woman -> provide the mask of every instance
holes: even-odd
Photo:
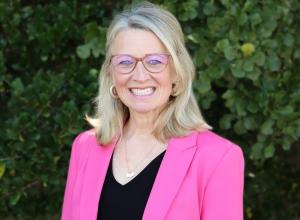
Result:
[[[97,118],[88,119],[95,129],[80,134],[73,143],[62,213],[62,220],[96,220],[116,219],[171,220],[239,220],[243,219],[243,180],[244,162],[242,152],[239,147],[210,131],[210,126],[203,120],[192,91],[192,82],[195,72],[193,63],[184,45],[183,34],[179,23],[172,14],[150,3],[143,3],[130,10],[123,12],[114,19],[107,33],[106,57],[101,69],[97,113]]]

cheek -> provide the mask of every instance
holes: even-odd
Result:
[[[113,82],[116,87],[117,91],[118,89],[122,89],[120,88],[126,86],[126,85],[128,81],[128,76],[118,75],[115,74],[113,77]]]
[[[166,72],[162,73],[163,74],[157,76],[156,81],[162,86],[167,88],[171,88],[174,81],[173,79],[173,77],[174,79],[173,74],[170,73],[172,72]]]

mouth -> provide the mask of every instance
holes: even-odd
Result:
[[[150,87],[146,88],[142,88],[144,89],[138,88],[133,88],[129,89],[132,94],[136,96],[148,96],[153,94],[155,90],[155,87]]]

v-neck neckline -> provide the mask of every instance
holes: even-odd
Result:
[[[112,178],[115,183],[119,186],[124,188],[132,184],[138,180],[142,176],[143,176],[147,169],[148,170],[152,166],[154,162],[160,158],[163,157],[166,151],[165,149],[163,152],[162,152],[150,161],[144,169],[140,171],[137,175],[128,182],[124,184],[119,183],[116,179],[113,173],[113,165],[112,160],[113,162],[113,155],[111,158],[109,166],[109,171]]]

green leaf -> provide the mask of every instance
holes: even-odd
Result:
[[[196,35],[194,34],[188,34],[187,37],[187,39],[196,44],[200,43],[199,42],[199,41]]]
[[[270,158],[274,155],[275,149],[273,145],[271,144],[267,146],[264,150],[264,157],[266,158]]]
[[[269,135],[273,133],[273,129],[274,121],[270,119],[269,119],[263,123],[261,127],[261,132],[266,135]]]
[[[267,38],[271,36],[273,32],[276,28],[278,24],[276,20],[269,20],[268,22],[264,23],[264,32],[262,33],[265,38]]]
[[[252,80],[252,81],[256,81],[258,80],[260,75],[261,75],[261,72],[259,68],[254,68],[253,71],[247,73],[246,76],[248,78]]]
[[[295,59],[300,59],[300,49],[295,49],[294,55],[293,55]]]
[[[287,126],[283,128],[283,133],[288,135],[291,139],[295,141],[296,140],[297,140],[299,135],[296,134],[296,129],[294,127],[290,126]]]
[[[283,41],[284,45],[289,47],[293,46],[294,42],[294,37],[290,34],[288,33],[284,35]]]
[[[224,73],[224,71],[223,70],[213,66],[211,67],[209,67],[206,72],[207,72],[211,79],[218,79],[222,77]]]
[[[252,72],[254,67],[253,62],[251,59],[246,59],[243,63],[243,70],[247,72]]]
[[[16,130],[14,129],[9,128],[7,129],[6,130],[6,137],[12,140],[18,140],[18,136],[19,136]]]
[[[257,4],[253,1],[245,1],[243,6],[242,9],[243,12],[250,12],[254,9],[252,8]]]
[[[97,23],[94,21],[91,22],[86,25],[85,42],[86,43],[88,43],[99,36],[99,31]]]
[[[253,113],[257,113],[259,108],[257,104],[258,103],[252,102],[254,101],[249,101],[247,107],[246,107],[249,112]]]
[[[179,8],[179,19],[183,21],[185,21],[193,19],[197,17],[198,12],[197,10],[199,3],[197,0],[191,0],[187,1],[183,1],[180,8],[180,5]]]
[[[250,19],[252,26],[254,26],[261,23],[262,21],[262,19],[259,13],[256,13],[252,15],[251,14]]]
[[[21,193],[17,193],[12,196],[10,198],[9,202],[11,206],[15,206],[19,201],[21,197]]]
[[[199,76],[201,77],[200,79],[199,88],[198,86],[197,90],[200,94],[204,94],[208,92],[211,88],[211,82],[209,78],[205,76],[201,76],[203,77]]]
[[[288,105],[288,106],[283,107],[276,111],[277,112],[283,116],[287,116],[293,113],[294,112],[294,108],[292,106]]]
[[[255,160],[257,160],[261,158],[263,151],[263,144],[260,142],[256,142],[258,143],[254,144],[251,150],[251,158]]]
[[[299,102],[300,104],[300,90],[293,92],[290,96],[294,103],[295,102]]]
[[[255,130],[257,127],[257,123],[255,119],[255,117],[248,116],[244,118],[243,123],[244,123],[244,127],[248,130]]]
[[[222,98],[226,99],[230,98],[234,98],[236,95],[236,91],[231,89],[228,89],[222,96]]]
[[[248,16],[244,13],[243,12],[238,16],[237,21],[237,23],[241,26],[245,25],[246,24],[248,20]]]
[[[226,59],[230,61],[232,61],[234,58],[235,60],[235,58],[237,54],[235,50],[231,47],[226,47],[224,50],[224,54]]]
[[[231,4],[231,0],[221,0],[221,2],[224,6],[228,8]]]
[[[90,44],[86,44],[84,45],[78,46],[76,50],[76,52],[79,58],[84,59],[82,60],[89,58],[90,54],[91,46]]]
[[[277,71],[279,70],[281,65],[281,61],[277,55],[271,55],[268,59],[268,64],[271,71]]]
[[[282,148],[286,151],[290,150],[291,146],[291,145],[293,142],[292,138],[288,137],[290,136],[285,135],[283,138],[283,141]]]
[[[216,48],[220,50],[221,51],[223,51],[230,46],[229,40],[227,39],[223,39],[219,41],[218,41],[216,45]]]
[[[239,31],[238,31],[234,29],[233,29],[229,31],[229,38],[232,42],[236,42],[239,41],[240,37],[240,35]]]
[[[207,15],[211,15],[215,13],[216,12],[216,8],[214,4],[212,3],[214,2],[209,2],[205,4],[203,10],[204,14]]]
[[[5,172],[6,166],[6,164],[1,162],[0,165],[0,180],[2,178]]]
[[[258,52],[254,55],[254,59],[255,63],[259,66],[263,66],[265,63],[266,57],[264,53],[260,51]]]
[[[95,39],[92,44],[92,48],[91,46],[93,56],[96,58],[98,58],[100,54],[104,55],[105,53],[104,43],[98,39]]]
[[[241,61],[236,62],[238,63],[234,63],[230,65],[230,68],[233,75],[234,76],[238,78],[242,78],[246,76],[244,75],[246,75],[244,70],[243,70]]]
[[[235,106],[236,110],[238,116],[245,116],[246,114],[245,107],[246,109],[246,101],[245,103],[244,99],[239,99],[241,98],[237,99],[235,102]]]
[[[229,114],[225,114],[227,115],[223,115],[219,122],[220,127],[221,129],[225,129],[226,130],[231,128],[231,123],[233,119],[233,115]]]
[[[241,120],[237,121],[234,125],[234,129],[235,133],[241,135],[246,133],[246,129],[245,129],[243,124]]]
[[[24,86],[22,81],[19,77],[15,79],[11,84],[12,90],[13,88],[13,93],[18,94],[22,93],[24,90]]]
[[[96,79],[98,76],[99,71],[97,69],[93,68],[89,70],[89,75]]]
[[[205,109],[209,109],[211,107],[211,103],[215,100],[216,100],[217,97],[215,93],[212,90],[208,91],[206,94],[205,92],[205,97],[207,98],[200,99],[200,103],[202,108]]]

